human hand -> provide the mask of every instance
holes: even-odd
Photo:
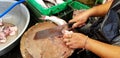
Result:
[[[78,14],[74,16],[73,19],[72,19],[68,22],[77,22],[73,24],[72,28],[80,27],[84,25],[85,25],[85,23],[89,17],[89,12],[84,10],[85,11],[80,12],[79,14],[77,13]]]
[[[63,37],[64,39],[63,40],[68,47],[71,48],[75,49],[76,48],[85,48],[86,42],[88,38],[88,37],[83,34],[79,33],[74,33],[70,31],[64,31],[64,36]]]

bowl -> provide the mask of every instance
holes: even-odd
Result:
[[[28,10],[24,4],[20,4],[15,7],[8,13],[4,16],[2,17],[3,21],[4,22],[11,23],[18,27],[18,31],[17,35],[13,36],[7,38],[7,42],[3,43],[0,43],[0,56],[3,55],[8,52],[19,43],[20,38],[27,28],[30,20],[30,14]],[[1,6],[0,7],[0,13],[4,12],[9,6],[12,6],[10,5],[14,3],[18,1],[8,1],[0,0],[0,5],[3,5]]]

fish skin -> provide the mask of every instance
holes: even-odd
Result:
[[[43,0],[34,0],[43,7],[46,8],[48,8]]]
[[[45,0],[43,1],[47,1],[52,3],[56,5],[57,5],[56,0]]]
[[[56,0],[57,5],[58,4],[61,4],[65,2],[62,0]]]

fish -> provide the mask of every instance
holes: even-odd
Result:
[[[56,0],[57,5],[58,4],[61,4],[65,2],[62,0]]]
[[[43,1],[47,1],[54,4],[55,5],[57,5],[56,0],[45,0]]]
[[[48,8],[52,7],[53,6],[55,5],[53,3],[45,2]]]
[[[50,2],[56,5],[64,3],[64,1],[62,0],[44,0]]]
[[[57,24],[58,25],[63,25],[68,23],[63,19],[60,18],[56,16],[48,16],[40,15],[42,16],[38,19],[43,20],[49,20]]]
[[[43,7],[46,8],[48,8],[44,1],[42,0],[34,0]]]
[[[57,5],[65,2],[62,0],[34,0],[43,7],[45,8],[49,8],[55,5]]]

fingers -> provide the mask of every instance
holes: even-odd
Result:
[[[67,43],[68,42],[70,42],[70,39],[64,39],[63,41]]]
[[[65,37],[71,37],[73,32],[74,31],[62,30],[62,34],[63,33]]]
[[[63,40],[68,47],[71,46],[72,43],[70,39],[65,39]]]
[[[74,22],[78,22],[80,20],[77,18],[73,18],[75,19],[72,19],[68,22],[70,23]]]
[[[80,22],[77,22],[73,24],[72,28],[76,28],[76,27],[80,26]]]
[[[68,22],[75,22],[77,21],[73,19]]]
[[[68,22],[77,22],[73,24],[72,28],[81,27],[85,25],[85,22],[81,20],[77,20],[73,19]]]
[[[85,23],[77,22],[73,24],[72,28],[81,27],[85,25]]]
[[[70,40],[72,39],[64,39],[65,45],[69,47],[70,48],[75,48],[72,41]]]

